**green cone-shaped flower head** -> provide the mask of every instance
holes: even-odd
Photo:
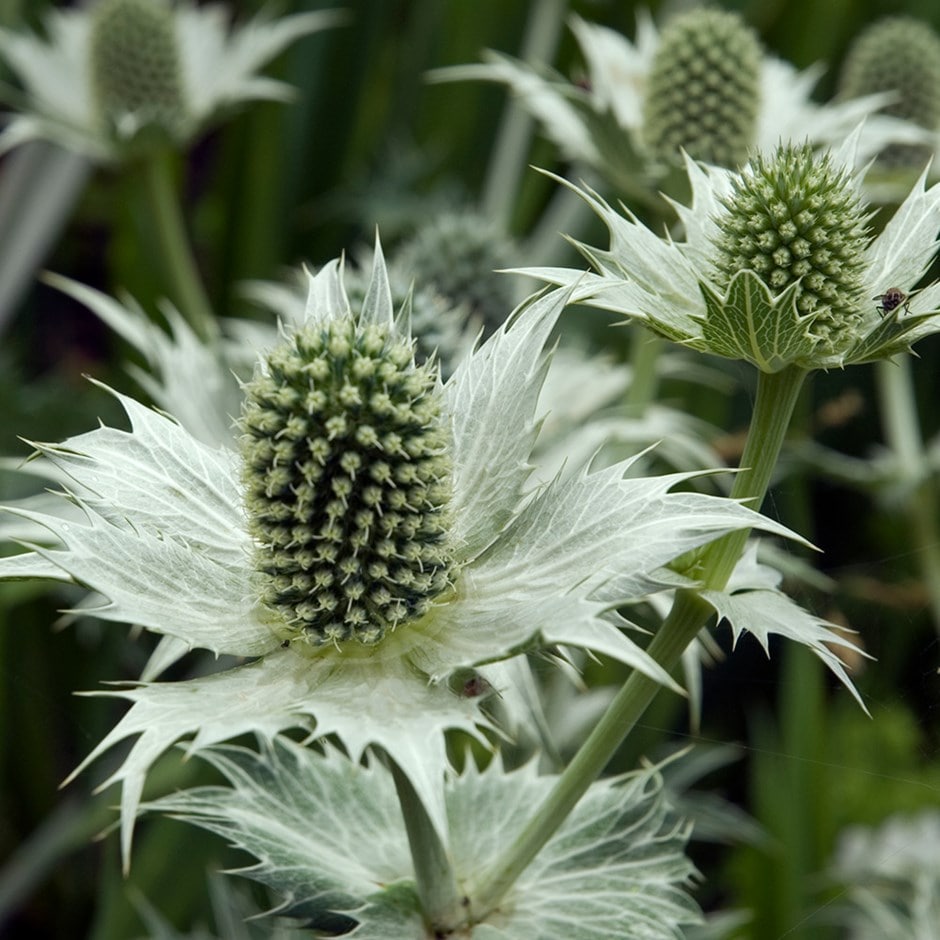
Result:
[[[681,147],[695,159],[733,168],[743,162],[755,138],[760,96],[761,48],[756,36],[737,14],[711,9],[697,9],[676,17],[664,28],[648,79],[643,109],[643,137],[653,156],[665,162],[679,163]]]
[[[858,36],[849,51],[840,74],[840,92],[847,98],[881,92],[891,92],[894,97],[883,109],[885,113],[901,118],[930,131],[940,131],[940,38],[927,23],[912,17],[896,16],[884,18],[872,24]],[[926,146],[896,144],[884,149],[879,156],[879,163],[891,166],[921,169],[930,157],[932,149]]]
[[[489,333],[505,322],[515,305],[511,281],[497,270],[516,263],[514,246],[495,223],[478,212],[466,210],[441,213],[433,218],[402,245],[395,257],[396,266],[410,274],[415,282],[432,288],[448,300],[451,305],[461,307],[471,315],[481,317]]]
[[[452,469],[438,376],[432,365],[415,366],[411,345],[390,325],[362,324],[351,314],[302,326],[267,357],[264,366],[247,386],[242,418],[243,479],[250,530],[256,544],[255,566],[260,573],[262,601],[282,616],[289,632],[316,646],[352,640],[371,645],[398,626],[421,618],[452,579],[448,530]]]
[[[827,156],[816,156],[808,145],[784,145],[768,155],[757,155],[742,173],[731,176],[731,189],[716,220],[719,234],[715,259],[717,284],[728,284],[742,270],[754,271],[775,296],[794,284],[796,310],[800,316],[813,318],[809,330],[824,349],[837,349],[855,329],[863,307],[867,215],[851,173]]]
[[[92,12],[90,65],[92,74],[92,87],[102,119],[115,126],[128,125],[135,130],[141,127],[155,125],[171,133],[184,118],[185,100],[173,11],[165,0],[99,0]]]

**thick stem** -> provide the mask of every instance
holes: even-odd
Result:
[[[142,168],[144,187],[157,244],[162,256],[161,261],[168,279],[172,298],[197,334],[206,342],[216,336],[217,326],[191,251],[188,237],[174,186],[170,151],[158,151],[151,152],[144,160]]]
[[[642,673],[633,672],[546,798],[493,872],[471,893],[473,921],[479,921],[495,908],[525,868],[548,841],[601,772],[662,686]],[[742,459],[743,468],[736,477],[732,497],[750,502],[757,510],[766,492],[805,375],[805,371],[791,367],[775,374],[760,373],[752,423]],[[648,655],[669,671],[675,667],[682,654],[714,612],[695,590],[677,590],[673,607],[647,648]],[[742,529],[712,542],[703,558],[703,586],[717,591],[724,587],[746,543],[750,531]]]
[[[462,904],[450,858],[422,802],[405,773],[401,770],[390,756],[389,762],[405,824],[416,877],[417,891],[428,927],[458,925],[466,919],[466,907]]]
[[[909,482],[904,509],[921,573],[929,598],[935,628],[940,632],[940,535],[936,523],[938,508],[936,493],[925,454],[917,412],[910,360],[907,355],[891,360],[878,362],[876,375],[883,429],[886,441],[893,452],[900,480]]]

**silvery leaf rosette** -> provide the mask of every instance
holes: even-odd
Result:
[[[501,694],[500,660],[545,646],[580,647],[611,656],[675,688],[671,678],[630,639],[615,607],[683,579],[663,568],[671,559],[728,531],[756,527],[784,535],[788,531],[732,500],[673,489],[694,474],[626,479],[631,460],[531,487],[529,457],[540,425],[535,409],[548,362],[542,349],[570,294],[558,290],[533,298],[442,383],[433,362],[415,365],[407,305],[395,314],[381,252],[361,309],[350,309],[338,261],[311,277],[305,319],[264,355],[243,390],[240,449],[201,442],[171,417],[117,394],[131,421],[130,432],[105,426],[57,444],[33,445],[65,481],[61,510],[10,509],[49,532],[49,543],[0,561],[0,578],[40,577],[78,583],[107,599],[95,615],[142,626],[176,645],[246,658],[247,664],[188,681],[140,683],[101,694],[129,699],[133,706],[78,770],[127,737],[139,736],[106,784],[121,781],[122,846],[126,861],[143,780],[154,759],[177,739],[188,736],[190,753],[248,731],[270,740],[280,730],[299,726],[313,738],[335,734],[355,761],[371,744],[382,747],[408,776],[442,834],[447,828],[442,789],[446,729],[456,728],[478,737],[487,723],[479,694],[468,692],[466,670],[474,670]]]
[[[274,911],[305,919],[308,926],[336,932],[348,931],[359,940],[424,940],[430,933],[419,905],[411,854],[390,774],[378,761],[359,767],[328,747],[322,755],[279,738],[259,752],[219,744],[202,755],[223,774],[230,786],[197,788],[166,797],[146,806],[214,831],[258,860],[238,873],[268,885],[281,904]],[[697,924],[702,917],[687,890],[696,871],[684,852],[691,828],[667,803],[658,767],[596,782],[494,911],[473,916],[459,935],[474,940],[599,940],[631,936],[667,940],[682,936],[681,925]],[[470,760],[462,773],[448,777],[444,800],[449,827],[449,854],[454,859],[458,889],[472,911],[477,885],[522,829],[530,808],[543,800],[556,778],[538,774],[534,763],[506,772],[497,756],[482,772]]]

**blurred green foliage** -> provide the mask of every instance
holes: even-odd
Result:
[[[479,198],[505,98],[503,90],[484,83],[425,85],[427,69],[476,61],[483,47],[517,53],[527,17],[539,8],[539,0],[348,0],[344,3],[283,0],[277,12],[343,7],[350,13],[346,25],[298,41],[269,71],[297,87],[293,103],[254,105],[207,135],[176,167],[198,257],[218,312],[251,315],[237,288],[247,278],[275,278],[288,264],[325,261],[371,237],[376,224],[392,243],[437,205]],[[728,907],[752,907],[756,917],[737,937],[824,937],[805,921],[819,901],[811,879],[827,862],[839,827],[934,803],[940,798],[940,686],[936,672],[938,645],[897,518],[838,485],[805,481],[797,493],[781,490],[770,505],[824,549],[820,564],[840,585],[830,599],[877,658],[857,679],[873,715],[867,719],[842,692],[832,694],[816,660],[790,649],[769,663],[746,644],[707,678],[702,737],[744,742],[746,760],[716,775],[713,783],[756,816],[771,836],[769,846],[709,850],[703,900]],[[0,602],[0,859],[9,860],[0,879],[0,932],[10,936],[130,939],[144,930],[131,899],[133,886],[179,928],[212,921],[205,890],[207,869],[232,862],[207,835],[169,821],[148,818],[139,829],[130,879],[121,878],[115,838],[89,842],[108,821],[114,794],[90,795],[107,770],[98,766],[60,793],[59,783],[111,726],[123,706],[111,700],[73,696],[108,680],[137,678],[151,646],[117,625],[88,620],[56,631],[57,611],[75,600],[62,591],[4,584]],[[127,352],[89,313],[38,283],[25,299],[3,339],[0,357],[0,452],[24,458],[29,450],[15,435],[51,440],[89,428],[98,417],[117,420],[112,400],[80,378],[85,373],[128,388],[118,363]],[[151,310],[161,296],[134,189],[121,173],[96,172],[45,265],[104,290],[126,289]],[[878,16],[905,11],[940,27],[940,6],[930,1],[753,0],[724,5],[741,11],[772,51],[802,67],[821,61],[831,67],[819,85],[822,96],[832,91],[834,70],[854,34]],[[878,441],[870,375],[861,370],[817,377],[806,410],[811,419],[851,388],[860,391],[860,406],[822,431],[827,445],[862,458]],[[923,344],[916,368],[924,432],[937,432],[937,340]],[[553,189],[545,178],[529,172],[514,206],[510,225],[517,234],[529,231]],[[621,0],[581,0],[570,10],[632,35],[636,6]],[[689,736],[682,713],[673,702],[650,714],[641,740]],[[0,0],[0,25],[37,24],[45,3]],[[156,774],[152,789],[180,786],[199,772],[170,755]],[[553,148],[537,139],[530,160],[540,166],[556,166]],[[573,66],[574,43],[564,35],[555,65],[565,73]],[[736,401],[724,411],[730,432],[743,410]],[[244,17],[268,4],[246,1],[232,5]]]

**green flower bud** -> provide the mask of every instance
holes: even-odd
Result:
[[[411,347],[386,328],[373,325],[360,327],[350,316],[301,328],[267,357],[265,366],[248,385],[241,420],[244,488],[249,530],[256,543],[255,565],[261,576],[263,602],[282,616],[288,627],[314,645],[355,640],[365,644],[377,643],[388,631],[424,616],[434,598],[450,585],[452,564],[447,535],[452,472],[448,433],[436,370],[429,366],[415,367]]]
[[[898,117],[931,131],[940,130],[940,38],[926,22],[910,17],[896,16],[884,18],[872,24],[859,35],[851,47],[843,64],[840,80],[840,94],[848,98],[880,92],[894,93],[894,99],[882,109],[884,113]],[[933,153],[928,146],[893,144],[881,152],[878,159],[881,165],[921,169]]]
[[[414,277],[415,283],[432,288],[454,306],[463,307],[469,315],[481,318],[490,333],[504,323],[515,306],[511,280],[496,270],[512,265],[516,261],[514,247],[494,223],[474,211],[456,211],[437,215],[411,237],[395,255],[395,266]]]
[[[694,159],[732,168],[743,163],[755,138],[759,103],[762,53],[757,37],[737,14],[709,9],[697,9],[673,18],[663,30],[648,79],[643,109],[643,138],[653,157],[668,163],[679,163],[681,147]]]
[[[100,113],[107,122],[119,126],[125,124],[133,131],[145,126],[157,125],[171,134],[186,109],[173,11],[164,0],[99,0],[93,10],[90,41],[92,85]]]
[[[863,308],[864,251],[868,243],[866,213],[849,171],[836,166],[828,155],[817,156],[807,145],[783,145],[771,154],[756,156],[742,172],[732,177],[732,188],[716,221],[720,233],[715,260],[717,285],[728,284],[738,272],[748,269],[756,273],[773,295],[777,295],[798,281],[795,300],[798,315],[809,318],[808,333],[826,352],[837,350],[855,333]]]

